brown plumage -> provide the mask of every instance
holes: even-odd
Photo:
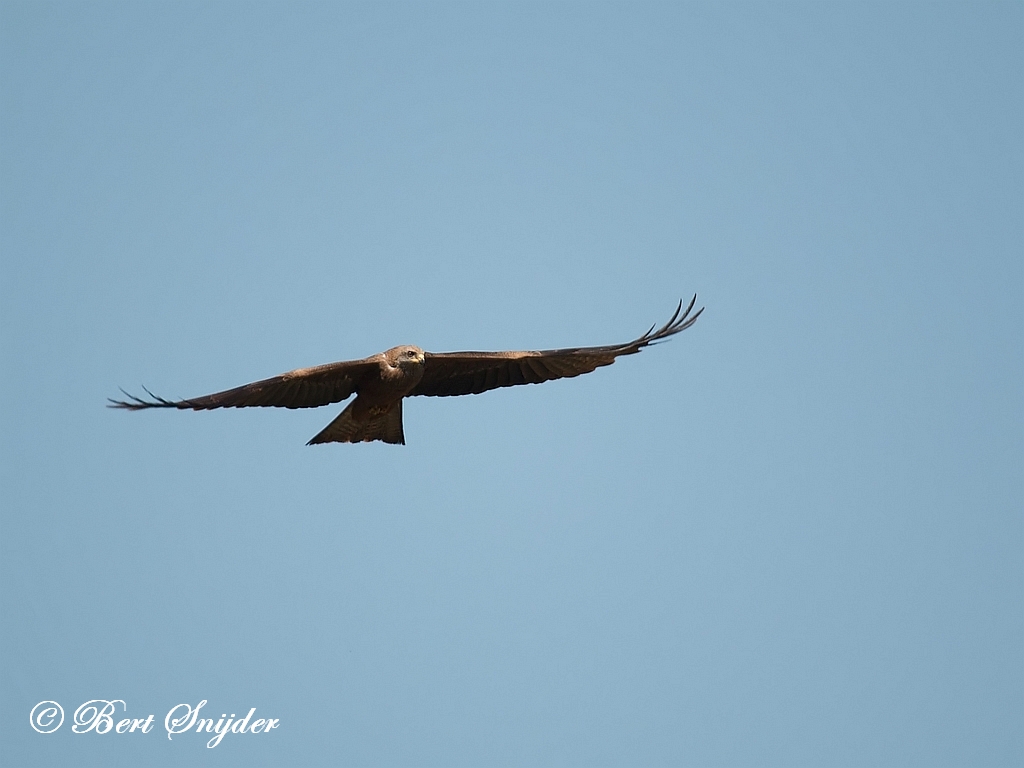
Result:
[[[654,325],[645,334],[626,344],[539,351],[429,353],[415,346],[400,346],[361,360],[346,361],[297,370],[207,396],[171,402],[146,391],[152,400],[145,400],[126,393],[128,400],[111,400],[110,407],[134,410],[165,408],[200,410],[237,407],[311,408],[339,402],[356,393],[356,397],[335,420],[307,443],[383,441],[398,444],[405,444],[402,426],[402,399],[411,396],[449,396],[475,394],[497,388],[574,377],[613,363],[617,357],[631,354],[690,327],[703,311],[703,307],[691,316],[696,294],[683,312],[682,301],[669,321],[656,331]]]

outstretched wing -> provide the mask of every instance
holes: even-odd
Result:
[[[681,301],[671,319],[656,331],[654,325],[642,336],[626,344],[541,351],[425,353],[424,377],[409,395],[448,396],[475,394],[497,388],[574,377],[613,363],[617,357],[636,353],[648,345],[667,338],[690,327],[703,312],[703,308],[690,315],[696,301],[696,294],[684,312]]]
[[[352,395],[364,380],[378,374],[379,366],[376,360],[368,358],[361,360],[340,362],[295,370],[277,376],[206,396],[176,401],[165,400],[146,390],[151,399],[147,400],[125,393],[127,400],[111,400],[109,407],[137,410],[152,408],[168,408],[202,410],[221,408],[259,407],[313,408],[341,401]]]

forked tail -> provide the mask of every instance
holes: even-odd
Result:
[[[402,420],[402,404],[401,399],[388,410],[378,415],[371,415],[364,420],[358,420],[353,416],[355,399],[343,412],[307,443],[307,445],[335,442],[348,443],[370,442],[378,440],[392,444],[405,444]]]

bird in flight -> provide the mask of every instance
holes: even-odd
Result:
[[[202,397],[175,401],[166,400],[145,390],[152,400],[141,399],[123,391],[128,400],[110,400],[110,407],[135,411],[153,408],[193,410],[252,407],[312,408],[336,403],[356,395],[343,412],[306,444],[337,442],[350,443],[378,441],[394,444],[405,444],[402,420],[402,400],[411,396],[450,396],[476,394],[498,388],[578,376],[613,363],[618,356],[635,354],[643,348],[689,328],[703,312],[703,308],[691,315],[696,299],[695,295],[684,312],[681,301],[669,321],[659,328],[652,326],[643,336],[624,344],[539,351],[519,351],[430,353],[411,345],[399,346],[367,358],[298,369],[274,377]]]

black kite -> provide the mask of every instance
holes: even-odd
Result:
[[[540,351],[428,353],[415,346],[399,346],[364,359],[305,368],[207,396],[171,402],[146,391],[153,400],[144,400],[126,393],[128,401],[111,400],[111,407],[133,410],[168,408],[199,410],[238,407],[312,408],[343,401],[354,393],[356,397],[337,418],[307,443],[383,441],[394,444],[405,444],[402,421],[402,399],[408,396],[449,396],[475,394],[502,387],[574,377],[613,363],[618,356],[634,354],[647,346],[689,328],[702,313],[703,308],[690,316],[696,300],[696,294],[684,313],[681,301],[671,319],[656,331],[654,326],[638,338],[625,344]]]

